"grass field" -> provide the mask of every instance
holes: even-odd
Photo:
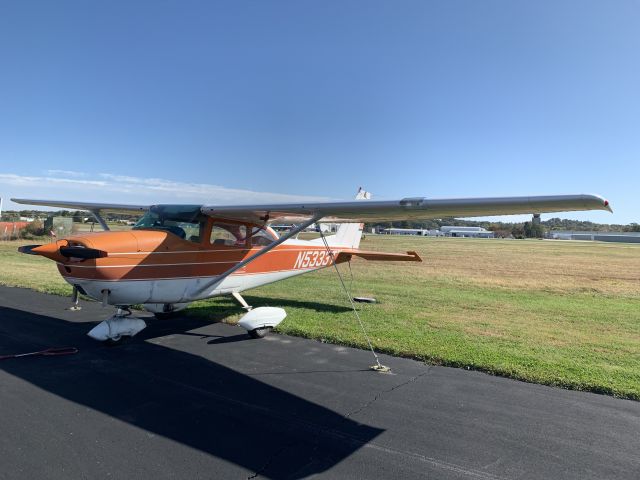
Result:
[[[355,260],[352,265],[354,295],[377,297],[379,304],[360,304],[358,308],[377,349],[388,353],[420,359],[432,363],[475,369],[528,381],[640,400],[640,245],[611,244],[587,242],[487,240],[373,236],[367,236],[360,248],[396,252],[416,249],[425,263],[378,263]],[[285,307],[289,315],[279,328],[280,332],[361,347],[367,345],[332,268],[249,291],[245,296],[253,306],[269,305]],[[39,257],[16,254],[17,241],[0,244],[0,283],[31,288],[57,294],[70,294],[70,289],[57,273],[53,263]],[[235,322],[241,311],[231,299],[221,298],[193,303],[188,311],[190,315],[205,315],[216,321]],[[348,268],[341,266],[341,271],[350,279]]]

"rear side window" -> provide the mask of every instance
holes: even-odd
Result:
[[[252,246],[256,247],[260,246],[264,247],[270,245],[276,238],[268,231],[262,228],[254,227],[252,233]]]

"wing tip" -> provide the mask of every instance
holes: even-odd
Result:
[[[586,195],[589,199],[595,201],[598,209],[603,210],[610,211],[608,212],[613,213],[613,210],[608,200],[602,196],[597,194],[589,194],[587,195]]]

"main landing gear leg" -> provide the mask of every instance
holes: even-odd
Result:
[[[249,329],[247,331],[250,337],[256,339],[260,338],[264,338],[272,329],[272,327],[263,327],[259,328],[255,328]],[[232,292],[232,296],[239,302],[244,309],[248,312],[252,310],[252,306],[249,305],[239,292]]]
[[[239,292],[232,292],[233,297],[241,304],[244,309],[248,311],[252,310],[252,306],[248,305],[248,304],[244,298],[243,298]]]
[[[146,328],[146,324],[142,319],[131,317],[131,312],[127,306],[120,306],[117,310],[116,314],[99,324],[88,332],[88,336],[96,340],[105,342],[111,344],[117,344],[128,337],[132,337],[141,331]]]

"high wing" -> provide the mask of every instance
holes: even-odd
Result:
[[[26,199],[19,199],[11,198],[11,201],[21,204],[56,207],[74,210],[84,210],[99,213],[117,213],[138,214],[146,212],[150,207],[150,205],[109,204],[103,203],[93,203],[69,201],[48,200]]]
[[[413,197],[389,201],[365,201],[278,204],[234,205],[227,206],[205,205],[200,209],[206,215],[238,221],[244,221],[256,224],[270,223],[275,221],[300,222],[314,218],[320,221],[339,223],[417,220],[451,217],[469,217],[573,211],[602,210],[612,211],[608,201],[599,195],[580,194],[574,195],[434,199],[422,197]],[[19,199],[10,199],[16,203],[92,211],[96,215],[103,213],[116,213],[139,214],[149,210],[152,205],[138,205],[95,203],[49,200]]]
[[[56,207],[77,210],[85,210],[90,211],[105,231],[110,230],[102,214],[107,213],[138,214],[146,212],[151,207],[148,205],[136,205],[116,204],[94,203],[67,201],[48,200],[26,199],[19,199],[11,198],[13,202],[21,204]]]
[[[421,197],[415,197],[389,201],[365,201],[281,204],[263,205],[229,206],[206,205],[202,207],[202,212],[210,216],[254,223],[266,223],[276,221],[298,222],[311,218],[321,219],[318,221],[337,223],[419,220],[449,217],[470,217],[521,214],[537,214],[551,212],[598,210],[612,211],[607,200],[597,195],[580,194],[574,195],[472,198],[432,199]]]

